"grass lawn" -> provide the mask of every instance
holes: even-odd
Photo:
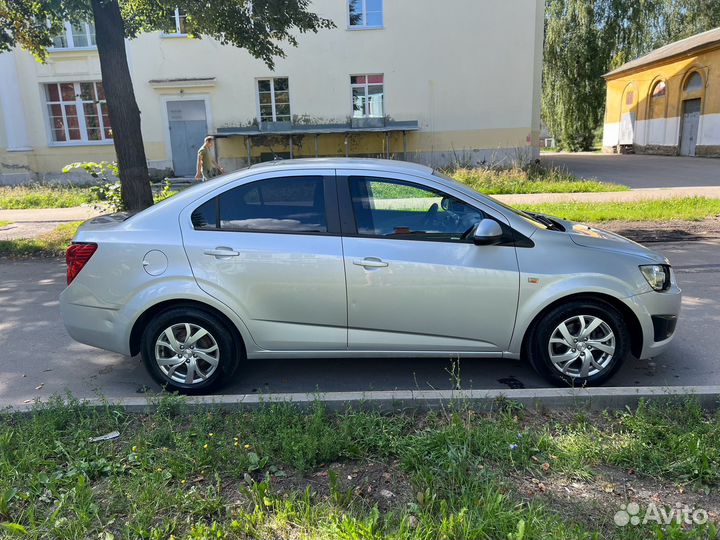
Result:
[[[499,170],[473,168],[448,171],[449,175],[481,192],[489,194],[560,192],[583,192],[620,191],[629,189],[624,186],[591,180],[582,180],[555,169],[534,168],[530,170],[519,169]],[[99,203],[97,194],[88,187],[45,185],[0,187],[0,209],[58,208],[71,207],[91,203]],[[385,186],[391,191],[377,196],[393,199],[392,186]],[[156,202],[175,192],[162,192],[156,195]]]
[[[559,169],[552,169],[541,167],[535,167],[528,170],[518,168],[506,170],[483,169],[479,168],[465,169],[458,169],[446,172],[448,175],[478,191],[487,194],[536,193],[565,193],[627,191],[628,187],[616,184],[597,181],[580,179]]]
[[[688,197],[675,199],[639,201],[630,203],[620,202],[590,203],[553,203],[533,205],[517,205],[518,209],[547,214],[574,221],[595,222],[616,220],[633,221],[695,220],[700,220],[720,216],[720,199],[712,199],[700,197]]]
[[[0,240],[0,257],[46,257],[63,256],[77,229],[81,222],[73,222],[59,225],[52,231],[37,238],[31,239]]]
[[[83,204],[96,202],[97,198],[89,187],[30,185],[25,186],[0,186],[0,210],[5,209],[55,208],[61,208],[79,206]]]
[[[179,397],[159,397],[157,414],[136,416],[108,406],[97,411],[59,400],[35,408],[33,414],[4,416],[0,429],[0,530],[25,538],[159,538],[404,538],[579,539],[716,538],[717,525],[659,526],[654,523],[617,527],[612,519],[622,503],[651,501],[636,488],[646,487],[656,504],[665,504],[670,493],[680,494],[695,507],[714,513],[720,504],[715,494],[720,480],[720,415],[703,412],[693,401],[679,401],[618,412],[536,413],[504,401],[493,414],[482,414],[460,404],[436,412],[384,414],[351,410],[339,415],[328,414],[320,403],[306,414],[287,404],[266,406],[256,411],[187,410]],[[88,439],[117,430],[121,434],[114,440],[93,443]]]
[[[4,227],[11,224],[13,222],[0,220],[0,227]]]

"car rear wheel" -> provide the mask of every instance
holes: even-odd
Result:
[[[189,308],[175,308],[162,312],[151,320],[142,335],[142,358],[149,372],[158,383],[169,390],[189,394],[208,393],[230,379],[238,364],[241,348],[234,335],[219,318],[202,310]]]
[[[630,335],[622,316],[616,308],[609,304],[600,300],[591,299],[572,301],[553,308],[540,319],[532,330],[527,343],[527,351],[531,363],[536,370],[548,380],[556,385],[595,386],[603,384],[617,371],[630,353]]]

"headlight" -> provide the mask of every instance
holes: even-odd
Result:
[[[671,282],[670,273],[671,273],[669,265],[643,265],[639,267],[645,278],[651,287],[656,291],[663,291],[669,289]]]

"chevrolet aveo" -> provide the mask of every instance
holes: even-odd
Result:
[[[562,384],[597,385],[607,381],[630,355],[643,359],[659,355],[672,340],[682,297],[668,259],[620,236],[563,219],[514,210],[424,166],[394,161],[354,159],[307,159],[258,165],[193,187],[134,216],[120,214],[97,217],[82,225],[67,253],[68,285],[61,295],[61,313],[68,332],[77,341],[126,355],[140,354],[149,372],[162,386],[187,393],[207,392],[230,380],[239,365],[265,358],[411,357],[482,357],[525,358],[549,381]]]

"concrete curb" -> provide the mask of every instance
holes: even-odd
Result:
[[[609,387],[574,389],[564,388],[469,390],[412,390],[348,392],[220,395],[184,398],[184,406],[192,410],[215,409],[253,409],[272,403],[293,403],[302,408],[310,407],[317,402],[323,402],[330,410],[341,411],[349,407],[387,411],[403,409],[423,410],[436,409],[456,403],[467,404],[477,409],[489,411],[510,403],[516,403],[532,409],[556,410],[567,409],[618,409],[637,406],[641,400],[660,401],[669,399],[690,397],[696,399],[704,409],[716,409],[720,403],[720,386],[640,387]],[[118,406],[130,413],[153,413],[159,405],[159,396],[107,399],[98,398],[80,400],[84,405],[94,408],[103,408],[107,406]],[[31,412],[35,404],[16,404],[0,401],[3,413]]]

